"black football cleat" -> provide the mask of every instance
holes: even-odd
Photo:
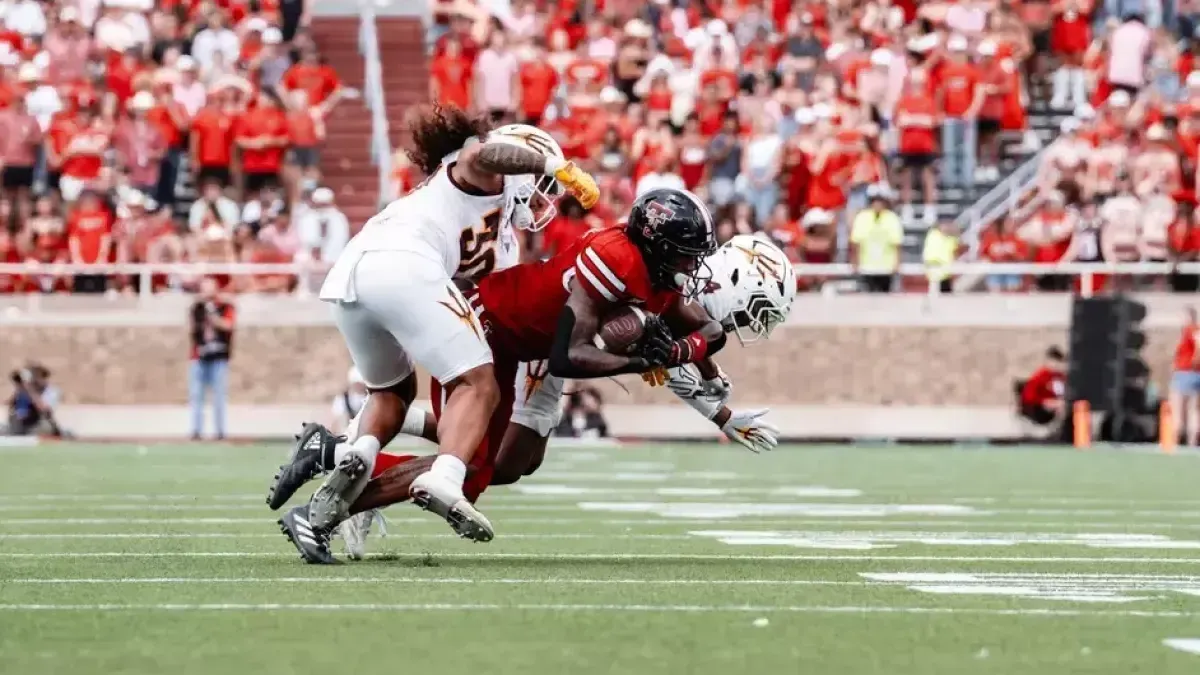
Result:
[[[295,437],[295,443],[288,463],[280,467],[269,490],[266,502],[271,510],[277,510],[282,506],[308,481],[334,468],[334,450],[337,444],[344,441],[346,437],[333,435],[325,426],[315,423],[307,423],[300,434]]]
[[[281,531],[296,548],[305,562],[311,564],[338,564],[330,550],[330,532],[312,528],[308,519],[308,508],[306,504],[294,507],[278,520]]]

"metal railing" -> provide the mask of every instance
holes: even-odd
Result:
[[[980,234],[984,229],[1017,206],[1022,198],[1031,190],[1034,185],[1045,147],[1023,163],[1008,176],[980,198],[955,219],[955,223],[962,233],[962,241],[969,246],[969,257],[973,259],[977,253]]]
[[[392,150],[390,141],[386,102],[382,81],[382,71],[377,30],[375,7],[372,0],[361,0],[360,7],[359,50],[364,60],[364,102],[371,115],[372,125],[370,141],[371,160],[378,170],[379,199],[380,205],[388,203],[396,197],[392,195],[391,166]]]
[[[63,264],[0,264],[0,283],[6,278],[39,279],[67,278],[80,275],[138,278],[139,295],[153,295],[152,281],[158,276],[173,280],[172,288],[176,290],[193,290],[201,278],[217,275],[233,277],[289,275],[305,282],[297,284],[296,295],[309,295],[329,268],[329,263],[304,261],[286,264],[257,264],[237,263],[105,264],[99,265]],[[998,263],[962,261],[940,268],[917,263],[900,264],[892,274],[897,277],[926,277],[932,272],[940,272],[955,278],[969,275],[1015,275],[1033,277],[1057,275],[1080,278],[1083,295],[1090,295],[1098,276],[1128,275],[1135,276],[1162,276],[1172,274],[1200,275],[1200,262],[1166,263],[1144,262],[1118,263]],[[796,264],[795,269],[800,278],[821,280],[855,279],[862,276],[862,272],[851,264]],[[930,284],[929,294],[940,294],[937,284]]]

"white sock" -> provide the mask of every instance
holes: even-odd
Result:
[[[1052,79],[1052,101],[1056,104],[1060,105],[1066,102],[1070,83],[1070,70],[1067,68],[1059,67],[1054,73]]]
[[[373,435],[363,435],[351,443],[341,443],[336,446],[334,459],[336,463],[340,463],[349,453],[357,453],[366,461],[368,476],[373,470],[374,465],[381,448],[379,441]]]
[[[1081,106],[1087,102],[1086,89],[1086,83],[1084,71],[1080,68],[1071,68],[1070,73],[1072,106],[1077,107]]]
[[[430,472],[450,480],[456,485],[460,486],[465,482],[466,466],[459,458],[452,455],[444,454],[439,454],[431,467]]]

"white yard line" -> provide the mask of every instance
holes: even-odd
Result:
[[[24,612],[43,611],[80,611],[103,612],[138,611],[251,611],[255,612],[310,611],[328,612],[337,611],[413,612],[420,611],[513,611],[649,613],[767,613],[965,615],[1032,617],[1056,617],[1191,618],[1200,617],[1200,612],[1160,610],[1003,609],[929,607],[785,605],[647,605],[625,604],[468,604],[450,603],[428,604],[271,604],[228,603],[212,604],[165,604],[0,604],[0,611]]]
[[[148,540],[161,539],[234,539],[257,538],[281,538],[279,533],[143,533],[8,533],[0,534],[0,540],[46,540],[69,539],[144,539]],[[608,540],[689,540],[703,542],[702,538],[688,534],[558,533],[511,533],[503,535],[506,539],[587,540],[599,539]],[[399,533],[389,534],[387,538],[408,539],[447,539],[446,532],[438,533]]]
[[[1066,528],[1070,529],[1137,528],[1141,529],[1186,528],[1200,529],[1200,523],[1176,522],[1172,523],[1127,521],[1115,522],[1061,521],[952,520],[932,519],[909,520],[860,519],[854,518],[791,519],[786,518],[754,518],[753,525],[824,525],[927,528],[937,531],[950,527],[968,527],[974,532],[1000,528]],[[8,526],[25,525],[231,525],[239,524],[258,525],[274,523],[278,516],[273,513],[259,517],[209,517],[119,518],[12,518],[0,520],[0,531]],[[542,518],[515,517],[504,519],[505,524],[645,526],[673,525],[687,527],[705,524],[729,525],[736,523],[737,519],[690,519],[668,518],[624,519],[599,519],[591,517]],[[438,522],[427,517],[400,517],[393,515],[404,510],[402,504],[387,513],[388,524],[434,524]]]
[[[610,579],[578,578],[507,578],[403,577],[306,576],[260,577],[124,577],[38,578],[34,577],[7,579],[4,583],[30,585],[118,585],[135,584],[156,585],[296,583],[379,584],[488,585],[600,585],[693,586],[719,585],[724,586],[776,586],[901,587],[920,582],[928,577],[946,577],[948,574],[913,573],[874,574],[866,573],[867,580],[778,579],[663,579],[622,578]],[[1200,576],[1179,575],[1036,573],[1003,572],[982,573],[960,573],[964,578],[1037,582],[1048,586],[1070,584],[1087,584],[1089,588],[1111,588],[1128,589],[1200,582]]]
[[[386,554],[381,557],[391,560],[404,559],[420,560],[428,556],[434,559],[514,559],[572,561],[625,561],[630,560],[685,561],[693,560],[758,561],[901,561],[924,562],[981,562],[1083,564],[1169,564],[1200,565],[1200,558],[1118,557],[1051,557],[927,556],[865,555],[774,555],[658,553],[537,553],[470,553],[439,552],[431,553]],[[138,552],[118,551],[63,552],[18,552],[0,552],[0,558],[133,558],[278,557],[295,558],[295,552],[233,551]]]

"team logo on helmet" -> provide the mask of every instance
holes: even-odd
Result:
[[[657,201],[651,201],[645,207],[645,218],[648,225],[654,229],[664,224],[676,215],[675,210]]]

